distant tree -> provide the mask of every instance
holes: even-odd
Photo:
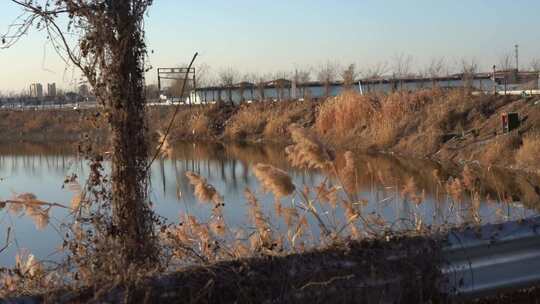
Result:
[[[446,66],[445,58],[443,57],[439,57],[441,58],[432,58],[426,68],[424,74],[431,79],[432,83],[432,87],[436,87],[436,83],[435,79],[442,76],[445,72]]]
[[[208,86],[210,81],[211,73],[211,68],[208,64],[204,63],[202,63],[195,67],[196,77],[196,87],[198,88]]]
[[[246,90],[250,90],[251,82],[251,75],[247,74],[244,74],[241,78],[241,79],[238,85],[238,90],[240,97],[240,101],[243,103],[245,100],[245,94]]]
[[[290,76],[287,72],[281,71],[277,72],[273,75],[273,77],[274,84],[276,91],[278,100],[281,101],[287,98],[285,93],[286,89],[290,86],[290,82],[289,78]]]
[[[401,78],[409,76],[411,74],[411,70],[413,59],[412,55],[407,55],[403,53],[401,53],[393,57],[393,63],[392,70],[396,77]]]
[[[383,77],[386,73],[388,73],[390,69],[388,63],[386,62],[378,62],[368,67],[364,70],[363,77],[364,77],[368,79],[375,79]]]
[[[355,81],[358,76],[358,74],[356,70],[355,64],[350,64],[349,66],[341,71],[341,77],[344,83],[344,89],[349,90],[354,86]]]
[[[383,79],[382,79],[385,74],[389,72],[390,68],[389,69],[389,64],[386,62],[378,62],[368,66],[362,71],[361,76],[365,79],[369,81],[364,85],[363,83],[363,87],[365,86],[368,92],[372,90],[371,86],[370,88],[370,83],[379,78],[380,84],[382,84]]]
[[[411,68],[413,60],[413,57],[410,55],[406,55],[403,53],[401,53],[393,57],[393,68],[392,66],[394,77],[398,78],[399,88],[400,89],[402,89],[403,85],[403,78],[407,77],[411,75]]]
[[[311,70],[308,68],[298,68],[300,69],[296,69],[294,75],[293,80],[295,83],[297,88],[300,92],[300,97],[301,95],[304,100],[308,98],[307,85],[311,79]]]
[[[259,101],[263,102],[265,99],[265,89],[267,85],[268,81],[269,78],[267,76],[263,75],[255,75],[253,79],[258,93]]]
[[[230,67],[221,70],[218,74],[220,81],[221,85],[227,90],[227,95],[228,101],[232,104],[234,104],[232,94],[235,81],[237,81],[239,77],[237,76],[239,75],[238,71],[231,67]]]
[[[512,54],[507,52],[507,53],[502,54],[499,58],[498,66],[500,70],[505,71],[509,71],[515,69],[513,58]]]
[[[337,76],[337,72],[339,68],[338,64],[334,62],[328,61],[326,63],[322,64],[318,67],[317,76],[318,80],[322,83],[324,90],[324,95],[327,99],[330,95],[331,87],[332,84],[335,80]]]
[[[474,76],[478,73],[478,64],[475,58],[468,60],[464,58],[461,61],[461,67],[462,79],[464,88],[468,89],[472,89],[473,85]]]

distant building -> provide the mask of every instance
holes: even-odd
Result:
[[[36,98],[42,98],[43,96],[43,88],[41,84],[39,83],[35,83],[30,85],[30,96]]]
[[[47,96],[50,97],[56,97],[57,94],[56,89],[56,84],[54,83],[50,83],[48,84],[47,85]]]

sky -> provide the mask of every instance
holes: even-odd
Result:
[[[458,69],[457,63],[464,59],[477,61],[481,69],[487,71],[505,54],[513,52],[515,43],[520,45],[520,64],[525,68],[533,58],[540,58],[540,1],[536,0],[410,0],[273,0],[269,1],[251,0],[200,0],[196,1],[170,0],[154,0],[145,24],[148,46],[151,51],[148,63],[155,68],[146,75],[148,83],[156,83],[156,67],[174,67],[189,62],[194,52],[199,52],[197,65],[206,64],[214,74],[221,69],[231,67],[241,72],[266,74],[310,67],[314,69],[324,63],[330,61],[346,65],[354,63],[360,71],[381,61],[390,63],[401,54],[413,56],[412,67],[417,70],[424,68],[432,59],[444,57],[450,68]],[[54,52],[43,32],[34,30],[9,49],[0,51],[0,92],[18,92],[28,89],[29,84],[35,82],[45,83],[56,82],[59,87],[66,89],[74,88],[81,78],[75,69],[67,67]],[[0,35],[21,11],[9,0],[0,0]]]

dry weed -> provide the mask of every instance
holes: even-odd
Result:
[[[531,134],[533,135],[526,136],[523,140],[523,144],[517,152],[515,157],[517,165],[522,168],[532,170],[538,170],[540,167],[540,134]]]
[[[263,189],[272,192],[276,198],[280,198],[294,193],[295,187],[290,178],[286,172],[270,165],[264,164],[259,163],[254,166],[253,169],[255,175],[262,185]]]

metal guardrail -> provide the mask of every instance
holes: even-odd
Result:
[[[503,291],[523,288],[540,283],[540,216],[530,219],[499,224],[490,224],[477,228],[472,228],[464,231],[452,232],[447,237],[448,245],[442,251],[447,264],[442,266],[442,271],[448,279],[447,285],[442,287],[452,296],[472,298],[494,295]]]

